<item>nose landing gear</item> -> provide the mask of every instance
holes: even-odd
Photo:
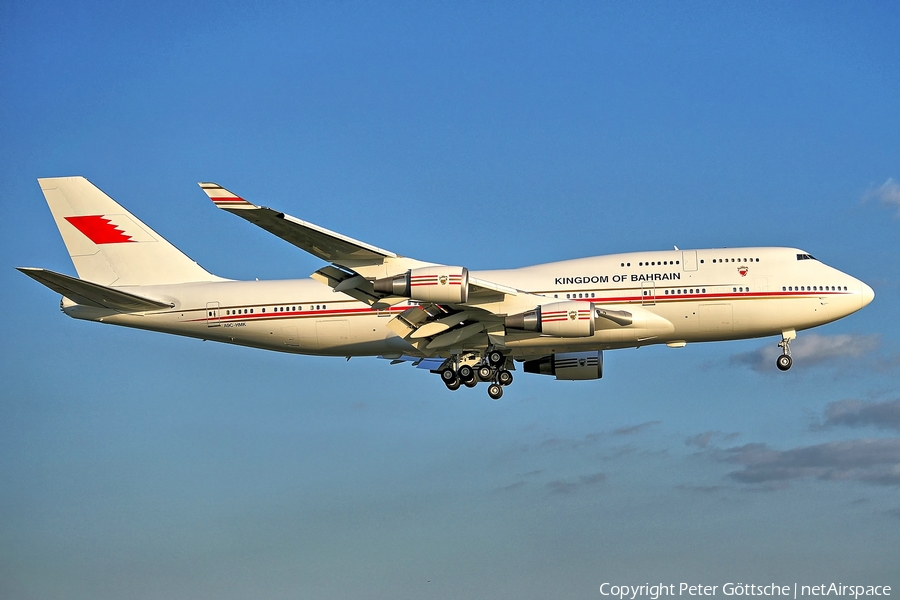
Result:
[[[778,369],[785,372],[791,368],[792,364],[790,345],[791,340],[796,339],[796,330],[788,330],[783,332],[783,336],[781,341],[778,345],[782,350],[782,355],[778,357],[776,364]]]

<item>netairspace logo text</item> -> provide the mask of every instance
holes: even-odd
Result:
[[[882,585],[847,585],[840,583],[826,583],[815,585],[802,585],[797,583],[782,585],[773,583],[762,585],[729,582],[715,585],[680,583],[676,584],[666,584],[620,585],[604,582],[600,587],[600,595],[615,597],[621,600],[636,600],[641,597],[656,600],[668,596],[774,596],[797,599],[801,597],[832,596],[851,597],[857,600],[861,597],[874,596],[891,596],[891,587]]]

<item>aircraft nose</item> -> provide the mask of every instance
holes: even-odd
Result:
[[[861,295],[861,308],[866,306],[871,303],[875,296],[874,291],[870,286],[860,281]]]

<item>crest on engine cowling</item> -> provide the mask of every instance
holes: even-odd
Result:
[[[439,283],[442,285],[446,285],[448,282],[448,276],[446,275],[441,275],[439,278]]]
[[[569,320],[576,320],[577,318],[577,312],[578,311],[572,310],[568,312],[568,316]]]

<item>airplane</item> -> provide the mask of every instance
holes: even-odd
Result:
[[[792,365],[790,344],[797,332],[838,320],[867,306],[874,298],[872,287],[796,248],[762,247],[646,251],[590,257],[505,270],[471,271],[462,266],[438,264],[405,257],[263,206],[256,205],[212,182],[199,184],[215,206],[240,217],[329,263],[304,280],[238,281],[212,275],[82,176],[37,179],[77,272],[78,278],[40,268],[19,267],[21,272],[61,295],[60,310],[74,318],[289,353],[348,357],[376,356],[435,372],[450,391],[486,382],[489,397],[499,400],[519,363],[525,373],[548,375],[560,380],[594,380],[603,377],[603,351],[660,344],[679,349],[689,343],[781,336],[777,368],[786,372]]]

